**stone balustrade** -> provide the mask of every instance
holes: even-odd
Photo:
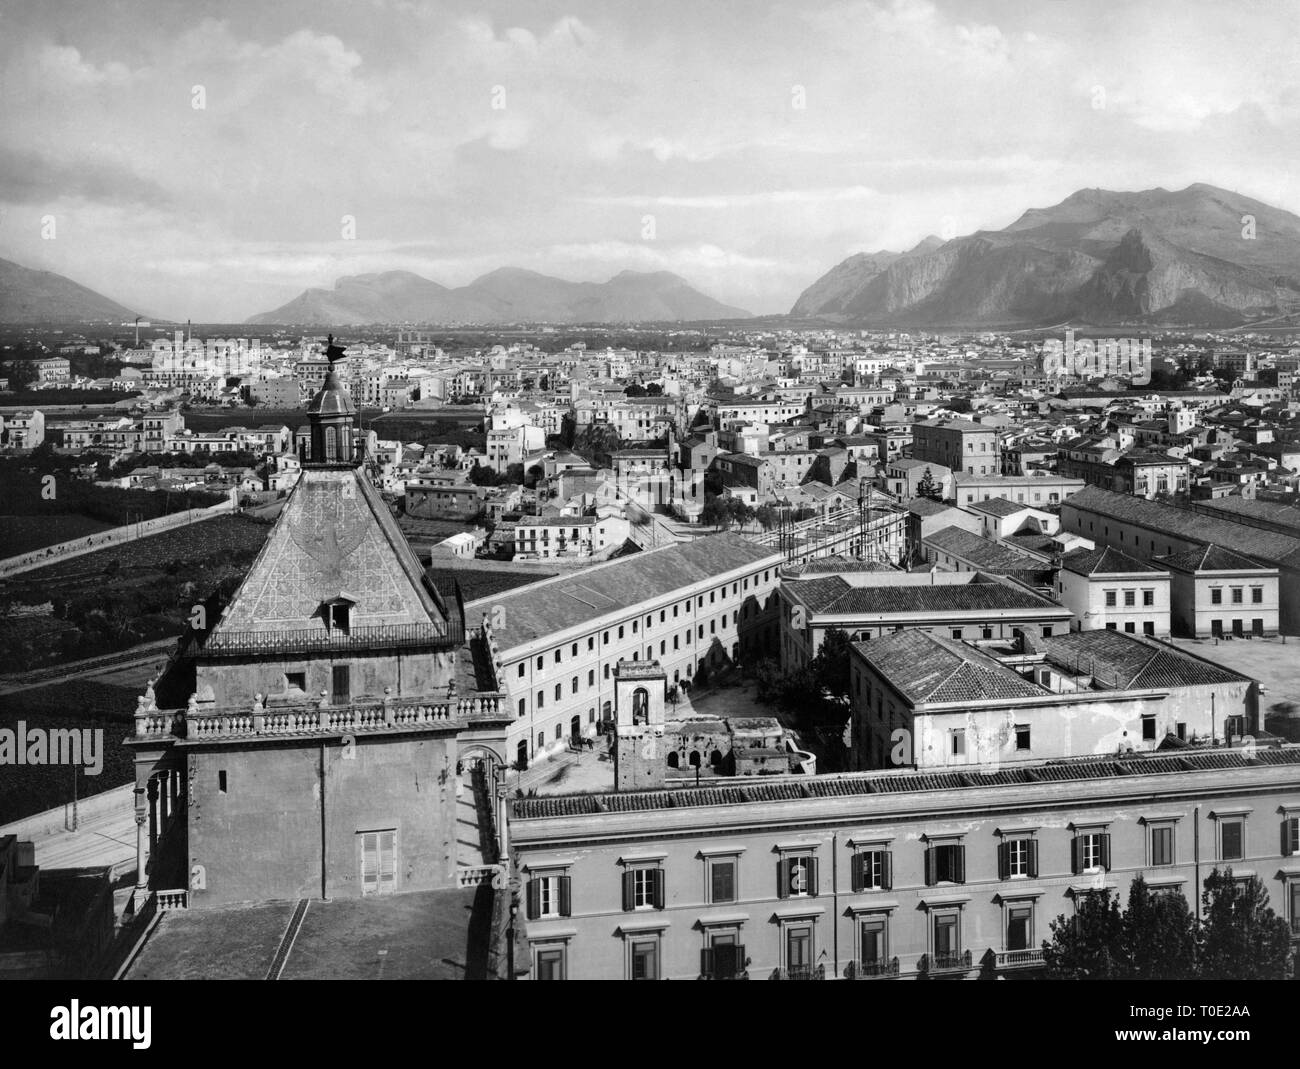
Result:
[[[193,703],[188,709],[162,710],[142,702],[135,715],[135,738],[185,737],[193,741],[232,737],[357,733],[398,729],[413,729],[440,724],[452,724],[501,716],[502,696],[497,693],[481,693],[447,700],[405,698],[334,705],[309,704],[267,707],[255,705],[249,709],[214,708],[204,709]]]

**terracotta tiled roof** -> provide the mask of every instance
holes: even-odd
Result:
[[[873,668],[912,703],[965,701],[972,702],[990,698],[1030,697],[1049,693],[1042,688],[972,646],[922,630],[905,630],[870,641],[857,643],[853,646]]]
[[[1091,674],[1103,685],[1117,689],[1156,689],[1247,681],[1248,677],[1151,638],[1103,629],[1078,631],[1034,641],[1053,664]]]

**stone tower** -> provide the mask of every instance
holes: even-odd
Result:
[[[617,790],[655,789],[664,786],[666,761],[665,738],[665,715],[666,675],[658,661],[640,661],[620,660],[615,671],[615,781]]]
[[[349,392],[341,383],[335,372],[335,362],[344,358],[345,348],[335,345],[331,334],[328,339],[326,354],[329,366],[322,388],[309,402],[307,409],[311,437],[310,462],[314,464],[340,464],[355,465],[359,459],[356,455],[356,409]]]

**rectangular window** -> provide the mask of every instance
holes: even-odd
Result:
[[[933,921],[934,951],[936,968],[950,967],[957,964],[960,953],[959,928],[959,915],[953,912],[949,913],[936,914]]]
[[[1222,604],[1222,588],[1211,588],[1211,603],[1217,605]]]
[[[358,836],[360,857],[361,882],[363,895],[383,894],[392,893],[396,887],[396,830],[383,830],[362,833]]]
[[[1286,856],[1300,856],[1300,816],[1288,816],[1283,823],[1283,851]]]
[[[1142,591],[1143,599],[1142,605],[1147,608],[1155,605],[1155,591],[1148,589]]]
[[[709,902],[713,904],[734,902],[737,898],[736,880],[737,862],[733,857],[724,859],[712,859],[709,863]]]
[[[859,852],[853,857],[852,882],[853,891],[858,892],[870,890],[889,890],[892,886],[892,852],[885,849],[873,849]]]
[[[925,854],[926,886],[932,886],[943,882],[958,883],[965,883],[964,846],[959,843],[944,843],[928,847]]]
[[[1072,842],[1073,870],[1075,874],[1096,872],[1110,869],[1110,833],[1089,831],[1077,834]]]
[[[1231,590],[1231,600],[1232,604],[1243,604],[1243,588],[1239,587],[1233,587]]]
[[[1150,863],[1152,867],[1166,867],[1174,864],[1174,827],[1170,824],[1152,826],[1150,830]]]
[[[1105,603],[1106,607],[1115,607],[1117,604],[1117,591],[1109,590],[1105,592]]]
[[[815,897],[818,893],[818,870],[817,859],[809,854],[782,858],[778,864],[778,898],[800,897]]]
[[[1007,924],[1006,947],[1007,951],[1027,950],[1033,947],[1032,931],[1033,909],[1031,905],[1017,905],[1009,908],[1007,912]]]
[[[965,756],[966,751],[965,740],[965,733],[964,729],[950,729],[950,752],[951,756],[958,757]]]
[[[631,952],[631,980],[659,980],[658,965],[658,940],[639,940],[632,943]]]
[[[534,957],[537,980],[565,980],[565,952],[563,946],[540,948],[536,949]]]
[[[1142,737],[1144,741],[1152,741],[1156,739],[1156,716],[1152,714],[1150,715],[1143,715],[1141,719],[1142,723]]]
[[[1225,861],[1240,860],[1245,857],[1244,844],[1244,819],[1224,819],[1220,826],[1220,858]]]
[[[350,670],[348,665],[332,667],[332,702],[336,705],[347,704],[350,699]]]
[[[860,922],[860,961],[864,975],[878,975],[888,959],[888,916],[882,916],[865,919]]]
[[[529,920],[570,916],[571,877],[560,873],[537,875],[529,880],[527,887],[527,915]]]
[[[1031,727],[1028,725],[1015,725],[1015,729],[1016,747],[1017,751],[1029,751],[1031,748]]]
[[[1033,837],[1021,837],[1004,840],[999,847],[999,874],[1001,879],[1026,878],[1036,878],[1038,873],[1037,859],[1038,855],[1038,843]]]
[[[285,677],[286,681],[286,689],[291,690],[295,689],[305,691],[306,687],[306,676],[305,672],[296,672],[294,673],[286,673]]]
[[[623,907],[625,911],[645,909],[664,909],[664,871],[657,867],[639,867],[626,870],[623,875]]]
[[[1124,603],[1125,607],[1131,607],[1135,606],[1136,591],[1132,590],[1124,590]]]
[[[813,930],[811,925],[801,925],[788,928],[786,932],[786,971],[789,979],[810,979],[813,973],[814,964],[813,957]]]
[[[731,980],[744,978],[744,972],[747,962],[744,946],[739,942],[739,931],[735,929],[714,931],[709,936],[709,945],[701,950],[701,973],[703,978],[715,980]]]
[[[1263,604],[1263,588],[1259,587],[1251,587],[1251,600],[1253,604]]]

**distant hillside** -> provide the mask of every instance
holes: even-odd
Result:
[[[113,320],[118,322],[133,319],[136,314],[106,297],[56,273],[30,269],[0,258],[0,323],[11,324],[81,322]]]
[[[513,322],[602,323],[706,320],[748,318],[749,312],[722,304],[692,288],[682,277],[666,272],[649,273],[625,271],[604,283],[575,283],[508,266],[482,276],[467,286],[451,289],[409,272],[390,272],[340,278],[331,289],[311,289],[277,309],[251,317],[247,324],[259,325],[287,323],[326,326],[372,323],[502,323]]]
[[[813,284],[797,301],[791,313],[871,325],[918,326],[1045,325],[1071,321],[1096,324],[1231,326],[1300,312],[1300,217],[1244,196],[1200,183],[1176,192],[1159,189],[1136,192],[1081,190],[1052,208],[1030,210],[1002,231],[982,231],[903,256],[850,257]],[[1243,237],[1246,216],[1253,218],[1254,237]]]

